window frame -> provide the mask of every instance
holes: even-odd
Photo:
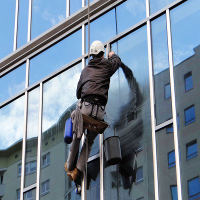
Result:
[[[143,172],[143,166],[141,166],[137,168],[136,175],[136,179],[135,183],[137,184],[144,181]],[[142,168],[142,178],[138,179],[138,171],[141,170]]]
[[[49,193],[50,191],[50,179],[47,180],[41,183],[41,194],[40,196],[43,196]],[[46,184],[49,183],[49,187],[47,191],[46,187]],[[45,185],[45,191],[42,191],[43,189],[43,185]]]
[[[185,119],[185,126],[186,126],[196,121],[195,112],[195,105],[194,104],[184,109],[184,114],[185,116],[184,115]],[[194,107],[194,118],[186,122],[186,111],[187,111],[192,108]]]
[[[50,156],[50,152],[48,152],[48,153],[42,156],[42,168],[44,168],[50,165],[50,159],[51,161]],[[47,156],[49,156],[49,164],[48,161]],[[45,164],[44,163],[44,159],[46,159]]]
[[[188,155],[188,147],[189,147],[195,144],[197,145],[197,139],[196,139],[192,141],[190,141],[190,142],[186,144],[186,159],[187,161],[193,158],[198,156],[198,147],[198,145],[196,150],[197,150],[196,152],[191,154],[192,155]]]
[[[173,161],[175,162],[169,163],[169,155],[173,153],[174,151],[174,159],[175,157],[175,150],[171,150],[173,151],[168,152],[168,169],[172,168],[172,167],[176,166],[176,160]]]
[[[197,198],[199,198],[200,196],[200,190],[198,193],[197,193],[191,196],[189,194],[189,182],[193,180],[198,178],[199,180],[199,186],[200,184],[200,177],[198,176],[196,177],[195,177],[187,181],[188,193],[188,200],[194,200]],[[199,196],[195,197],[197,195],[199,195]],[[193,198],[194,198],[194,199],[193,199]]]
[[[192,78],[192,71],[189,72],[185,74],[184,75],[184,82],[185,92],[187,92],[193,89],[193,78],[192,81],[192,87],[188,89],[186,87],[186,79],[190,77]]]
[[[171,97],[171,92],[170,83],[166,84],[164,86],[164,100],[170,99]],[[170,95],[168,96],[166,96],[166,92],[167,90],[166,89],[168,85],[170,90]]]

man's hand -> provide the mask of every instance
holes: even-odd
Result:
[[[108,56],[110,58],[116,53],[113,51],[111,51]]]

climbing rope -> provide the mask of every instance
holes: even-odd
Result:
[[[88,0],[88,64],[90,60],[90,0]]]

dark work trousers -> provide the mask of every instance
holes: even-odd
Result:
[[[73,140],[71,144],[70,151],[68,156],[67,163],[68,170],[72,171],[76,166],[82,173],[85,169],[85,167],[86,161],[87,161],[91,151],[92,146],[96,137],[98,134],[99,133],[95,133],[88,130],[87,132],[88,146],[88,151],[86,156],[86,139],[85,137],[84,141],[79,158],[80,159],[78,159],[80,140],[81,142],[81,138],[77,138],[75,134],[73,136]],[[104,119],[105,111],[105,106],[100,106],[92,104],[87,102],[84,102],[82,103],[81,112],[84,114],[92,117],[97,119],[98,120],[102,120]]]

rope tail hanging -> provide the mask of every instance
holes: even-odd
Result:
[[[88,63],[90,60],[90,0],[88,0]]]

